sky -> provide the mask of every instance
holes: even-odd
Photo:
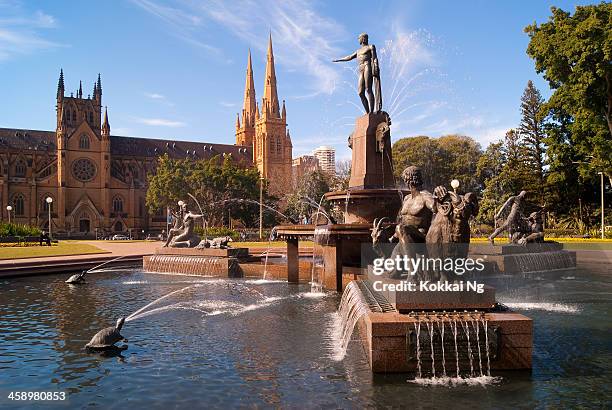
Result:
[[[286,102],[288,127],[292,136],[294,157],[308,153],[321,144],[336,147],[338,160],[350,158],[347,139],[363,110],[356,92],[356,62],[334,63],[330,60],[348,55],[358,48],[357,35],[366,31],[379,54],[384,107],[392,119],[392,140],[415,135],[439,136],[454,133],[471,136],[484,146],[502,137],[508,129],[516,127],[520,119],[520,95],[531,78],[546,98],[551,92],[525,51],[529,40],[523,30],[528,24],[546,22],[552,5],[572,12],[581,2],[560,0],[470,1],[312,1],[306,0],[258,1],[251,0],[211,1],[176,0],[40,1],[0,0],[0,127],[54,130],[56,89],[60,67],[64,70],[67,94],[76,90],[82,79],[85,94],[91,93],[98,73],[102,76],[103,105],[108,107],[112,135],[120,135],[233,144],[236,116],[242,106],[248,49],[252,51],[257,100],[261,101],[268,35],[272,34],[279,94]]]

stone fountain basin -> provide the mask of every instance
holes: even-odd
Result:
[[[372,224],[375,218],[388,217],[391,222],[395,220],[402,204],[402,197],[410,193],[409,191],[398,189],[349,189],[351,190],[336,191],[325,194],[325,199],[341,210],[344,214],[346,224]]]
[[[365,348],[372,371],[376,373],[388,373],[415,372],[417,368],[417,362],[414,356],[413,342],[417,322],[417,317],[397,312],[370,312],[362,317],[358,323],[359,334]],[[493,341],[490,335],[490,347],[496,351],[491,352],[491,370],[532,369],[533,324],[532,320],[521,314],[509,312],[484,313],[484,319],[488,321],[489,331],[496,335],[497,339]],[[447,349],[445,355],[448,370],[453,369],[455,357],[453,349]],[[436,353],[436,372],[441,375],[441,351],[437,346],[433,349]],[[466,369],[465,359],[461,359],[461,368]],[[423,355],[424,360],[429,360],[428,355]],[[476,350],[475,343],[472,347]]]

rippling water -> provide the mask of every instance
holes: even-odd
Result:
[[[88,284],[80,286],[65,285],[66,275],[53,275],[0,281],[0,406],[43,407],[78,407],[99,406],[106,408],[186,406],[215,408],[226,407],[352,408],[388,406],[449,408],[460,406],[506,408],[544,406],[549,407],[610,406],[612,366],[612,283],[608,277],[579,272],[570,276],[494,279],[499,298],[535,320],[534,372],[498,372],[495,384],[408,382],[406,375],[371,375],[360,341],[353,341],[343,362],[333,360],[335,312],[340,297],[332,293],[310,297],[308,287],[270,281],[231,281],[120,271],[87,275]],[[114,324],[116,317],[129,315],[159,297],[188,286],[187,290],[168,298],[126,323],[122,331],[130,346],[117,357],[88,353],[82,348],[99,329]],[[7,400],[9,391],[65,391],[68,395],[66,402],[17,403]]]

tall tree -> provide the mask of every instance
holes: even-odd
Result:
[[[538,201],[541,205],[545,204],[546,183],[545,166],[545,156],[546,148],[544,142],[546,135],[544,130],[545,116],[542,108],[544,101],[538,89],[534,86],[533,82],[529,80],[521,98],[521,122],[518,130],[524,142],[528,159],[535,177],[535,186],[524,187],[524,188],[537,194]]]
[[[413,165],[422,168],[425,189],[433,190],[437,185],[449,186],[451,179],[459,179],[462,191],[481,191],[480,181],[475,178],[477,162],[482,152],[479,144],[470,137],[457,135],[449,135],[436,138],[422,136],[403,138],[395,142],[393,146],[394,170],[398,177],[407,166]]]
[[[486,178],[478,219],[481,222],[490,224],[494,222],[493,217],[499,206],[505,202],[508,197],[518,194],[522,190],[526,190],[535,185],[534,178],[530,165],[528,153],[519,133],[512,128],[506,134],[503,141],[490,144],[478,163],[477,175],[482,178]],[[529,196],[533,196],[533,191],[528,191]]]
[[[551,9],[552,14],[548,22],[538,25],[534,23],[525,28],[530,38],[527,54],[534,59],[537,72],[542,73],[554,92],[546,105],[549,110],[562,111],[570,115],[573,120],[568,126],[571,133],[573,145],[581,156],[592,156],[589,166],[585,165],[579,168],[584,175],[593,173],[593,168],[604,171],[612,181],[612,3],[603,2],[595,5],[577,6],[573,15],[555,7]]]

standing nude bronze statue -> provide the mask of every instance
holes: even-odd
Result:
[[[368,44],[368,35],[362,32],[359,37],[360,48],[352,54],[341,59],[333,60],[333,62],[343,62],[350,61],[354,59],[358,60],[359,75],[358,82],[358,93],[365,109],[366,113],[378,112],[382,111],[382,98],[379,65],[375,46]],[[376,93],[375,96],[372,88],[374,84]]]

